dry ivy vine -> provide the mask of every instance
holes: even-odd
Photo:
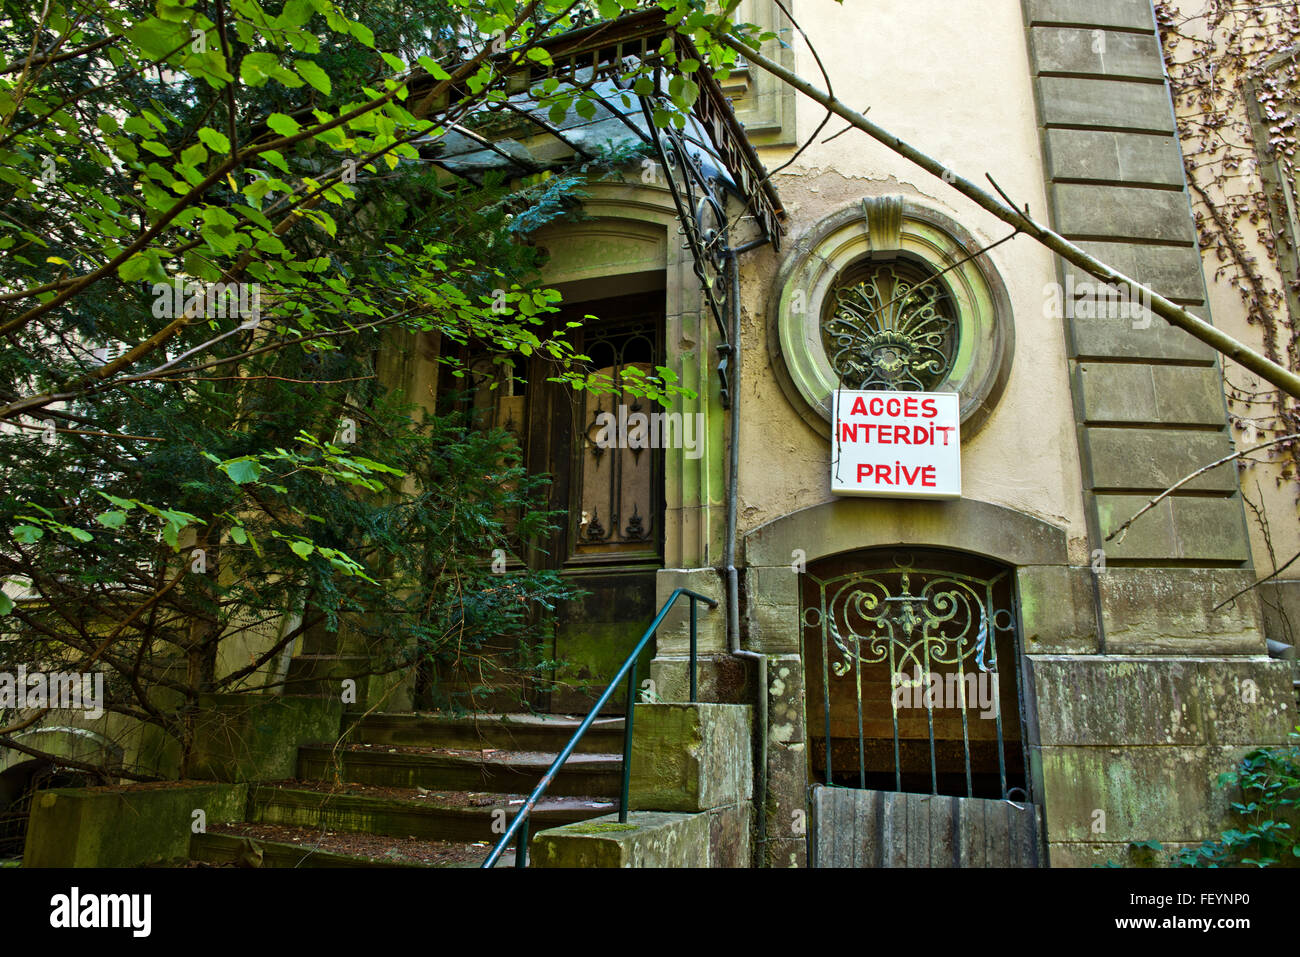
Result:
[[[1249,324],[1259,327],[1266,356],[1293,369],[1300,369],[1300,276],[1296,243],[1296,162],[1300,101],[1300,2],[1261,2],[1257,0],[1207,0],[1201,5],[1158,0],[1155,6],[1202,255],[1219,282],[1226,281],[1241,297]],[[1247,446],[1300,431],[1300,403],[1228,365],[1225,375],[1230,420]],[[1277,487],[1289,486],[1300,503],[1300,442],[1282,442],[1262,454],[1277,464]],[[1246,499],[1272,551],[1261,491],[1259,504]]]

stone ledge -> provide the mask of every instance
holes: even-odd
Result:
[[[1141,0],[1025,0],[1025,15],[1028,23],[1058,23],[1150,31],[1154,30],[1150,4]]]
[[[1249,562],[1249,544],[1242,506],[1238,497],[1212,497],[1186,496],[1175,493],[1161,501],[1135,521],[1121,542],[1117,539],[1104,544],[1107,559],[1140,562],[1184,561],[1190,563]],[[1103,539],[1150,502],[1153,494],[1096,493],[1090,495],[1100,534]]]
[[[1185,176],[1176,139],[1168,135],[1089,130],[1061,129],[1047,129],[1043,135],[1048,176],[1052,180],[1084,180],[1096,183],[1167,186],[1183,187]]]
[[[1223,381],[1216,367],[1180,366],[1101,362],[1079,362],[1075,371],[1076,384],[1084,423],[1158,423],[1166,425],[1224,425]]]
[[[701,655],[697,661],[697,698],[704,702],[744,704],[753,698],[749,677],[750,673],[743,659],[727,654],[723,655]],[[658,655],[650,662],[649,677],[653,684],[654,696],[662,703],[674,703],[689,702],[689,655]]]
[[[1177,302],[1202,304],[1205,300],[1204,283],[1201,260],[1196,249],[1189,245],[1152,245],[1115,241],[1078,241],[1076,245],[1116,270],[1168,298]],[[1082,283],[1096,283],[1094,277],[1070,263],[1065,263],[1062,267],[1067,275],[1072,274],[1076,288]],[[1152,314],[1148,326],[1146,313],[1137,322],[1140,331],[1147,332],[1161,324],[1168,325],[1167,321]]]
[[[66,788],[41,791],[32,804],[23,861],[25,867],[130,867],[188,858],[195,810],[203,810],[206,824],[244,821],[248,802],[248,785],[178,782],[160,786],[112,789]]]
[[[752,739],[752,706],[700,703],[696,704],[636,704],[630,775],[630,807],[637,810],[697,812],[735,804],[751,799],[753,782]]]
[[[1216,785],[1219,774],[1233,770],[1250,747],[1169,746],[1161,747],[1045,747],[1035,750],[1042,765],[1048,841],[1054,843],[1126,842],[1130,841],[1199,842],[1219,833],[1227,821],[1232,792]]]
[[[726,630],[725,593],[721,576],[712,568],[697,569],[661,569],[656,574],[656,613],[676,588],[685,588],[716,600],[719,604],[713,609],[703,602],[696,602],[697,646],[700,653],[726,652]],[[691,600],[682,595],[667,613],[656,634],[655,647],[659,655],[686,655],[689,651],[690,614]]]
[[[1204,466],[1227,456],[1232,452],[1232,443],[1226,431],[1216,431],[1088,426],[1082,430],[1081,452],[1086,486],[1096,491],[1149,489],[1156,493],[1171,487]],[[1208,471],[1180,487],[1179,493],[1201,491],[1232,493],[1238,488],[1237,470],[1229,465]]]
[[[1090,74],[1118,78],[1163,79],[1163,62],[1159,44],[1154,34],[1138,34],[1068,26],[1035,25],[1029,29],[1031,65],[1036,73]]]
[[[1106,649],[1109,654],[1185,655],[1239,655],[1262,656],[1265,652],[1257,596],[1251,590],[1216,611],[1214,607],[1234,593],[1252,584],[1255,575],[1247,569],[1139,568],[1109,566],[1098,577],[1098,587],[1106,635]],[[1114,557],[1108,545],[1106,555]]]
[[[1120,240],[1143,239],[1174,243],[1193,243],[1196,236],[1188,210],[1187,195],[1181,191],[1128,186],[1069,184],[1054,184],[1050,189],[1055,230],[1068,237],[1113,237]]]
[[[656,811],[630,811],[627,823],[619,823],[617,813],[539,832],[532,839],[529,860],[530,866],[542,868],[711,868],[746,868],[751,866],[751,830],[752,804],[747,801],[697,814]]]
[[[1116,128],[1137,132],[1174,133],[1174,124],[1166,86],[1162,83],[1141,82],[1126,80],[1095,79],[1040,76],[1034,81],[1037,87],[1040,119],[1044,126],[1062,126]]]
[[[1259,746],[1283,744],[1293,721],[1289,673],[1285,664],[1264,658],[1169,658],[1094,656],[1029,656],[1039,720],[1039,739],[1045,747],[1086,746],[1091,747],[1194,746],[1230,745]]]

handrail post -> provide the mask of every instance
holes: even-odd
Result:
[[[619,817],[620,823],[626,823],[629,807],[631,750],[637,689],[637,659],[649,642],[656,639],[658,628],[678,598],[685,594],[691,601],[692,662],[696,657],[696,602],[701,601],[715,609],[719,601],[678,587],[665,602],[643,635],[562,750],[558,754],[531,792],[481,866],[485,868],[493,868],[512,840],[516,842],[516,866],[527,866],[529,815],[605,705],[616,692],[619,681],[627,677],[627,711],[624,734],[623,772]],[[692,671],[692,699],[696,695],[694,665]]]
[[[516,852],[515,867],[520,868],[527,867],[528,846],[529,836],[529,822],[526,817],[522,822],[517,835],[516,844]]]
[[[631,753],[636,690],[637,664],[634,659],[628,677],[627,701],[625,723],[621,791],[619,817],[619,823],[627,823],[630,785]]]
[[[698,698],[697,679],[697,599],[691,594],[690,599],[690,661],[689,665],[690,669],[689,683],[690,687],[690,703],[696,703]]]

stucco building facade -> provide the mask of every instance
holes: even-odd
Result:
[[[769,865],[805,865],[818,844],[815,787],[829,782],[866,791],[935,793],[1037,807],[1037,833],[1053,866],[1127,861],[1130,841],[1199,842],[1221,827],[1229,798],[1212,783],[1252,746],[1281,743],[1295,722],[1292,663],[1270,658],[1254,577],[1262,565],[1231,466],[1207,473],[1163,499],[1120,536],[1108,537],[1167,487],[1232,450],[1218,355],[1138,304],[1117,314],[1079,306],[1090,279],[1023,235],[1001,243],[1013,230],[892,151],[832,118],[756,66],[741,66],[726,89],[780,200],[779,249],[734,189],[727,209],[738,263],[739,333],[728,359],[725,409],[716,368],[721,338],[679,228],[670,185],[651,174],[592,184],[584,223],[550,227],[535,239],[551,253],[544,280],[592,315],[633,291],[661,309],[662,359],[699,397],[675,410],[702,416],[703,453],[663,449],[661,543],[653,556],[653,595],[640,596],[642,622],[679,586],[722,602],[700,621],[701,699],[757,705],[759,858]],[[1147,0],[846,4],[794,3],[798,28],[772,3],[746,0],[738,16],[778,32],[767,54],[971,180],[988,174],[1004,194],[1101,259],[1215,322],[1238,323],[1226,296],[1209,303],[1153,14]],[[908,363],[930,375],[920,386],[961,396],[961,497],[946,502],[832,495],[830,396],[836,386],[894,389]],[[930,637],[997,645],[1004,721],[990,730],[963,707],[930,724],[891,705],[902,663],[864,650],[864,641],[889,633],[898,649],[933,626]],[[827,323],[849,294],[881,309],[937,274],[949,352],[933,366],[908,357],[907,317],[857,334],[848,366]],[[684,700],[688,622],[683,608],[660,628],[650,674],[659,700]],[[959,638],[938,623],[952,581],[983,587]],[[584,650],[582,635],[609,638],[639,630],[623,617],[613,628],[574,627],[569,651],[599,671],[606,652]],[[593,512],[577,495],[574,542],[588,535]],[[732,416],[740,439],[736,474],[727,467]],[[728,627],[728,571],[734,564],[738,589]],[[946,666],[974,669],[961,651]],[[1274,522],[1291,529],[1294,509]]]

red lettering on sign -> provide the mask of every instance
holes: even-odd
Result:
[[[904,415],[907,417],[917,417],[917,401],[915,397],[910,396],[904,399]]]
[[[910,444],[911,429],[907,426],[896,426],[893,427],[895,444]]]
[[[926,466],[922,471],[922,485],[926,487],[936,487],[937,483],[936,469],[935,466]]]
[[[878,416],[882,414],[885,406],[883,400],[879,397],[873,397],[870,402],[870,414],[873,415]]]
[[[855,400],[850,415],[868,414],[867,413],[866,405],[862,397],[858,396]]]
[[[937,409],[935,401],[933,398],[922,399],[921,406],[924,416],[928,418],[933,418],[937,416]]]
[[[857,434],[859,425],[855,424],[851,425],[847,423],[841,423],[840,441],[857,441]]]
[[[857,471],[857,482],[872,479],[874,471],[874,466],[867,464],[859,464]]]

